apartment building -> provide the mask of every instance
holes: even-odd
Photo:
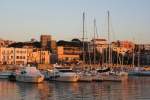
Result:
[[[50,52],[48,51],[40,50],[36,49],[34,50],[30,48],[12,48],[14,47],[8,48],[4,47],[0,47],[0,64],[14,64],[19,65],[34,64],[50,64]]]
[[[113,51],[116,51],[117,53],[124,54],[127,52],[132,52],[134,50],[135,46],[133,42],[129,41],[121,41],[117,40],[119,41],[112,42],[112,47]]]
[[[96,50],[97,51],[101,53],[102,53],[104,49],[108,48],[108,44],[106,39],[102,39],[98,38],[96,39],[92,39],[90,44],[91,48],[91,50],[92,52],[94,47]]]
[[[49,51],[37,50],[38,51],[33,51],[32,54],[32,59],[31,57],[32,61],[31,59],[32,63],[39,64],[50,64],[50,59],[51,53]]]
[[[50,45],[51,41],[51,35],[41,35],[40,39],[41,43],[41,47],[44,49],[50,49],[51,47],[51,43]]]
[[[80,59],[80,56],[81,52],[80,47],[76,47],[66,46],[58,46],[57,48],[58,60],[61,61],[65,61],[78,60]]]
[[[24,65],[27,64],[27,49],[23,48],[12,48],[0,47],[0,64],[11,64],[22,65],[20,64]]]
[[[0,39],[0,47],[6,47],[11,44],[15,42],[14,41],[8,40],[6,40]]]

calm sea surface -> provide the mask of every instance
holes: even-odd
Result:
[[[52,82],[46,81],[42,83],[38,84],[24,83],[14,82],[10,82],[6,80],[2,79],[0,81],[0,100],[150,100],[150,77],[131,77],[126,81],[121,83],[119,82],[98,82],[84,83],[74,83],[56,82]]]

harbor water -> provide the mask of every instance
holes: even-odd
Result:
[[[0,79],[0,100],[150,100],[150,78],[148,77],[128,77],[130,78],[126,81],[122,82],[78,82],[74,83],[60,82],[54,82],[44,81],[43,83],[37,84],[26,83],[16,82],[11,82],[7,80],[3,79]]]

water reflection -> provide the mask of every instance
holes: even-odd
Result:
[[[17,92],[17,87],[15,83],[8,82],[7,80],[1,79],[0,82],[0,100],[19,100],[19,94]]]
[[[150,84],[150,78],[146,77],[132,77],[128,79],[130,80],[121,83],[119,82],[99,82],[79,83],[75,83],[55,82],[46,82],[46,81],[40,84],[35,84],[16,82],[10,82],[6,80],[0,80],[0,100],[138,100],[150,100],[150,96],[149,95],[150,91],[150,87],[149,82]]]
[[[55,83],[55,98],[58,100],[114,100],[111,98],[115,98],[113,99],[116,100],[116,96],[118,97],[117,95],[119,94],[121,90],[117,88],[121,88],[117,86],[122,84],[120,83],[112,83],[114,82],[110,83],[111,82],[105,83],[107,82],[103,83],[103,82],[101,83]],[[120,100],[119,98],[118,100]]]
[[[18,82],[16,83],[18,87],[18,92],[20,95],[22,100],[48,100],[48,97],[53,94],[50,92],[53,91],[51,87],[48,86],[50,85],[46,83],[48,82],[45,82],[38,84],[24,83]]]

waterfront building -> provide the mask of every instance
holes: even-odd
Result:
[[[27,49],[25,48],[14,48],[14,64],[19,65],[26,65],[27,63]]]
[[[150,44],[144,44],[144,46],[145,50],[150,51]]]
[[[50,57],[51,53],[49,51],[43,50],[35,50],[37,51],[33,51],[32,54],[32,63],[37,64],[50,64]]]
[[[144,53],[140,54],[140,63],[139,61],[140,65],[145,65],[150,66],[150,52],[148,53]],[[139,58],[137,57],[136,57],[137,59]],[[138,56],[137,54],[136,56]]]
[[[132,49],[136,46],[135,45],[133,42],[129,41],[123,41],[117,40],[119,41],[112,42],[112,46],[115,47],[121,47],[129,49]]]
[[[90,44],[91,48],[91,52],[95,46],[96,50],[97,51],[99,51],[97,52],[102,53],[104,49],[108,48],[108,44],[106,39],[105,39],[95,38],[97,39],[92,39]]]
[[[56,64],[58,61],[58,56],[56,51],[56,54],[52,53],[50,55],[50,64]]]
[[[14,41],[8,40],[6,40],[0,39],[0,47],[7,47],[11,44],[15,42]]]
[[[67,41],[61,40],[57,42],[57,51],[58,61],[61,62],[59,61],[64,62],[70,62],[75,61],[75,62],[79,60],[80,60],[80,56],[82,53],[82,51],[81,47],[82,49],[82,44],[80,40],[78,39],[72,39],[71,41]]]
[[[13,43],[16,43],[13,41],[9,40],[5,40],[4,39],[5,47],[7,47]]]
[[[134,50],[135,46],[135,44],[133,42],[129,41],[121,41],[117,40],[119,41],[112,42],[112,47],[113,51],[116,51],[117,53],[124,54],[127,52],[132,52]]]
[[[150,44],[135,44],[135,51],[139,51],[139,48],[141,52],[150,52]]]
[[[5,45],[4,41],[1,39],[0,40],[0,47],[4,47]]]
[[[50,49],[51,45],[50,46],[51,40],[51,35],[41,35],[40,40],[41,44],[41,48],[46,49]]]
[[[19,65],[34,64],[50,64],[50,57],[51,55],[49,51],[37,49],[27,48],[17,48],[9,47],[11,48],[5,47],[0,47],[0,64],[12,64]]]
[[[52,39],[51,35],[41,35],[40,39],[41,47],[41,48],[45,50],[49,50],[51,53],[56,54],[57,52],[57,45],[56,40],[52,40]]]
[[[51,48],[51,52],[55,54],[56,54],[57,46],[57,44],[55,40],[51,40],[50,44]]]
[[[135,61],[138,65],[138,63],[141,65],[148,65],[149,67],[150,63],[150,44],[136,44],[135,47]]]
[[[113,47],[112,50],[117,52],[118,53],[123,55],[130,50],[124,47]]]
[[[80,47],[73,47],[69,46],[71,47],[67,46],[69,47],[63,46],[58,46],[57,48],[58,60],[61,61],[70,62],[74,60],[79,60],[80,58],[80,56],[81,52]]]
[[[25,48],[12,48],[0,47],[0,64],[10,64],[23,65],[27,64],[27,49]]]
[[[34,49],[32,48],[28,48],[27,51],[27,64],[33,64],[33,53]]]
[[[12,48],[7,48],[6,50],[6,47],[0,47],[0,64],[14,64],[15,62],[14,58],[13,60],[14,56],[14,49]]]

